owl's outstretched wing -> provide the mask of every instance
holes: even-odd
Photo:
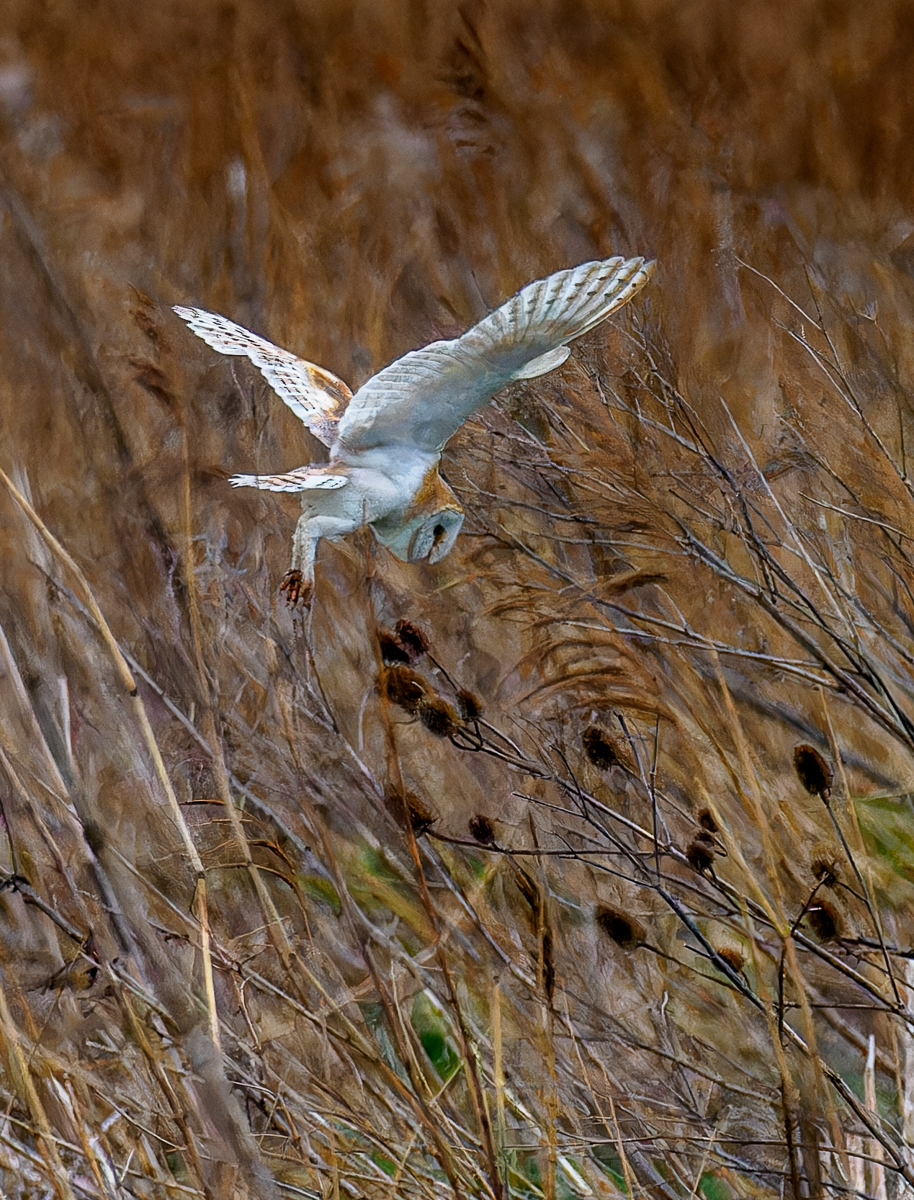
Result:
[[[584,334],[629,300],[648,280],[655,265],[640,257],[626,260],[616,257],[564,270],[528,285],[458,339],[435,342],[401,357],[367,381],[354,395],[338,424],[338,446],[345,451],[360,451],[381,446],[409,446],[437,453],[468,417],[511,380],[536,377],[560,365],[569,356],[568,342]]]
[[[228,482],[234,487],[252,487],[257,489],[284,492],[298,492],[314,489],[337,489],[343,487],[348,481],[345,475],[331,473],[321,466],[306,465],[285,473],[266,475],[253,475],[243,474],[231,476]]]
[[[219,315],[195,308],[175,306],[174,310],[202,340],[212,348],[224,354],[248,357],[260,370],[272,388],[318,439],[328,446],[334,441],[340,416],[352,393],[346,384],[333,374],[292,354]]]

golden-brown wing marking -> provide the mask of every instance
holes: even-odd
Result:
[[[212,348],[223,354],[248,357],[259,369],[280,398],[290,407],[316,437],[329,447],[335,439],[337,424],[352,394],[347,385],[332,373],[275,345],[220,315],[194,308],[175,306],[174,311],[188,324],[192,331]]]

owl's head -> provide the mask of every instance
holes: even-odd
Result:
[[[416,514],[393,527],[388,522],[379,522],[372,525],[375,536],[395,555],[403,561],[416,562],[427,559],[430,564],[436,563],[448,554],[453,547],[464,520],[464,514],[457,504],[444,506],[432,512]]]

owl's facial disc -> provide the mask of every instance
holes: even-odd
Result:
[[[430,564],[434,564],[444,557],[453,547],[463,521],[463,513],[455,509],[445,508],[427,517],[416,530],[411,540],[408,553],[408,560],[414,562],[427,558]]]

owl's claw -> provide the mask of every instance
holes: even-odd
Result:
[[[306,607],[310,601],[312,589],[312,585],[305,580],[300,570],[292,569],[287,572],[280,585],[280,592],[285,594],[287,602],[293,609],[302,601]]]

